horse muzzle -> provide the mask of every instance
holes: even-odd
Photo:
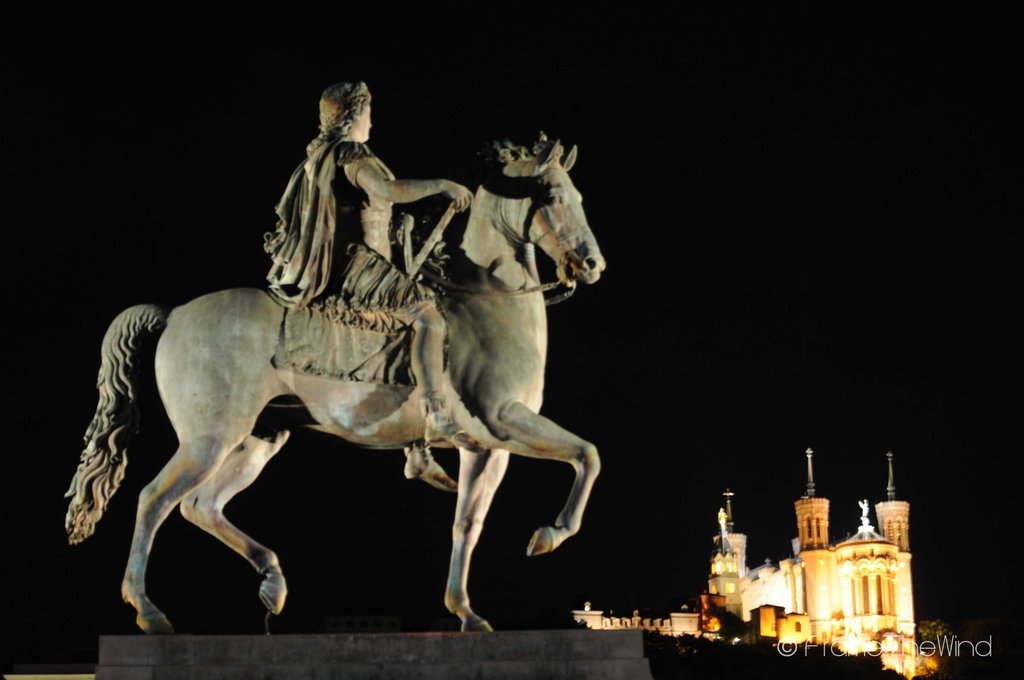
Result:
[[[582,259],[575,257],[569,257],[564,268],[567,277],[572,280],[577,280],[589,285],[597,282],[606,266],[604,258],[599,254],[595,256],[588,256]],[[562,272],[560,271],[560,278],[562,278]]]

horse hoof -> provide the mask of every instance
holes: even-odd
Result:
[[[461,628],[462,632],[494,632],[489,622],[479,616],[473,615],[463,622]]]
[[[161,612],[157,610],[148,612],[144,614],[140,612],[137,617],[136,622],[140,629],[145,633],[151,635],[167,635],[174,634],[174,629],[168,618]]]
[[[265,574],[264,579],[260,586],[259,596],[261,601],[271,614],[278,615],[283,609],[287,595],[287,589],[285,580],[281,572],[275,570]]]
[[[551,552],[557,547],[553,531],[551,527],[541,527],[536,530],[527,548],[527,556],[535,556]]]

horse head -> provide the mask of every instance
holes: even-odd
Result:
[[[598,280],[606,265],[596,241],[589,227],[582,205],[582,197],[568,174],[576,162],[578,150],[574,145],[563,164],[563,147],[557,140],[548,144],[537,156],[533,172],[538,181],[538,193],[533,202],[533,216],[529,232],[530,241],[537,245],[558,264],[559,277],[564,281],[581,280],[588,285]]]
[[[577,159],[577,147],[573,147],[563,162],[564,148],[558,140],[550,141],[542,137],[531,153],[520,147],[506,146],[498,150],[498,158],[503,165],[502,174],[507,184],[504,194],[523,198],[522,210],[508,216],[504,231],[524,245],[528,243],[537,246],[557,264],[558,276],[565,283],[571,284],[578,280],[590,285],[598,280],[606,265],[595,238],[589,227],[582,205],[582,196],[568,175]]]

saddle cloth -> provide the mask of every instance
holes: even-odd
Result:
[[[416,384],[410,362],[412,330],[408,325],[409,313],[403,313],[409,306],[435,299],[433,291],[412,280],[381,255],[363,246],[353,244],[348,247],[349,262],[344,271],[339,293],[318,300],[303,308],[286,309],[276,350],[272,361],[275,368],[292,370],[307,374],[350,381],[412,386]]]
[[[415,386],[409,360],[411,329],[394,321],[387,312],[357,312],[351,310],[347,321],[333,319],[321,308],[312,306],[300,309],[286,310],[273,362],[276,369],[288,369],[307,374],[341,380]]]

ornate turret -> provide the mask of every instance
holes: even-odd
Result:
[[[735,615],[742,616],[742,603],[738,587],[741,565],[741,556],[734,547],[731,537],[741,536],[745,547],[745,536],[736,534],[730,534],[728,530],[728,515],[724,508],[720,508],[717,516],[719,528],[718,534],[714,537],[715,549],[711,559],[708,588],[711,595],[724,596],[726,608]]]
[[[896,577],[897,631],[909,636],[913,635],[915,629],[911,561],[909,534],[910,502],[896,499],[896,491],[893,468],[893,451],[886,453],[888,471],[887,500],[875,505],[876,515],[881,531],[887,540],[896,544],[898,549],[898,566]]]
[[[815,496],[815,485],[813,475],[813,450],[806,449],[807,462],[807,494],[794,502],[799,534],[794,550],[798,558],[803,587],[803,603],[798,596],[798,607],[802,604],[810,620],[812,639],[824,640],[830,634],[832,614],[835,610],[835,602],[832,594],[833,576],[835,572],[835,559],[830,549],[829,532],[829,499]]]
[[[732,499],[735,494],[728,487],[722,495],[725,497],[725,507],[727,531],[726,535],[731,546],[737,557],[737,565],[738,573],[741,578],[747,574],[746,552],[747,542],[747,535],[735,531],[735,524],[732,503]]]
[[[909,537],[909,520],[910,504],[905,501],[896,500],[896,489],[894,481],[893,462],[893,454],[891,451],[886,454],[888,466],[887,500],[876,504],[876,516],[881,530],[886,539],[897,544],[900,550],[906,552],[910,552]]]
[[[815,497],[815,486],[813,474],[813,450],[809,448],[806,450],[807,462],[807,493],[795,502],[795,507],[797,519],[800,550],[823,548],[827,548],[829,544],[829,499]]]

